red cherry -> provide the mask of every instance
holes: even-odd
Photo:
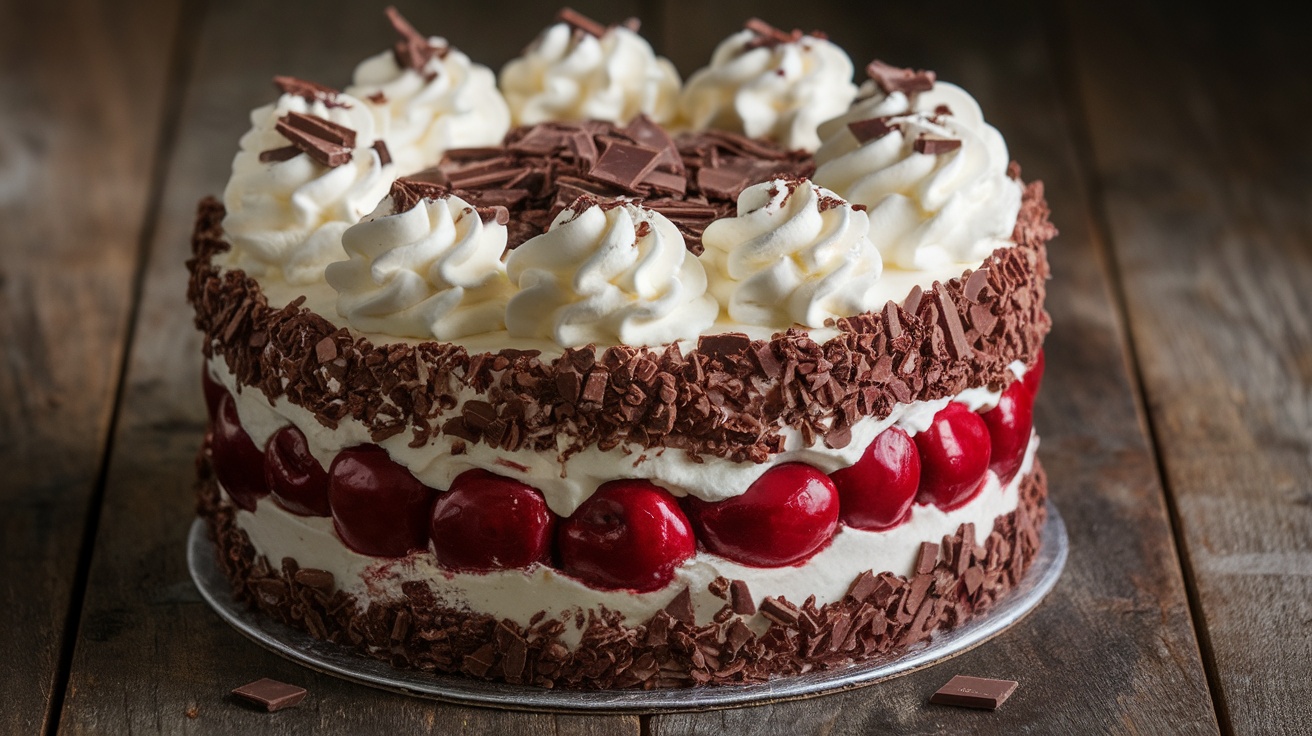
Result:
[[[1020,380],[1027,388],[1032,397],[1036,397],[1040,388],[1045,369],[1045,354],[1042,348],[1037,353],[1034,363],[1028,368],[1023,376]]]
[[[889,427],[876,437],[854,465],[837,471],[830,475],[840,496],[842,521],[852,527],[875,531],[888,529],[906,522],[919,485],[921,469],[920,456],[915,444],[905,431],[897,427]]]
[[[1004,484],[1010,481],[1020,468],[1031,436],[1032,423],[1033,396],[1029,388],[1020,381],[1014,381],[1002,394],[997,406],[981,415],[987,427],[991,441],[991,457],[990,468]]]
[[[285,426],[270,438],[265,450],[265,468],[267,485],[276,502],[287,510],[300,515],[325,517],[330,516],[328,474],[309,450],[307,441],[303,433],[294,426]]]
[[[922,465],[922,474],[916,501],[922,504],[933,504],[945,510],[950,510],[964,504],[983,486],[990,460],[990,437],[983,419],[964,405],[953,401],[935,415],[928,429],[915,435],[915,443],[919,452]]]
[[[334,459],[329,471],[329,496],[334,525],[339,537],[352,549],[363,554],[382,557],[399,557],[427,547],[429,517],[435,491],[425,486],[406,469],[391,459],[383,449],[374,445],[363,445],[344,450]]]
[[[209,372],[208,366],[202,365],[202,385],[203,393],[209,417],[212,419],[217,415],[218,406],[221,399],[227,392],[223,386],[212,378]]]
[[[761,567],[784,566],[804,560],[829,542],[835,530],[839,514],[839,495],[832,480],[815,468],[801,463],[783,463],[768,470],[741,495],[712,503],[691,496],[687,500],[690,515],[699,538],[708,550],[739,563]]]
[[[264,455],[241,426],[233,397],[225,392],[221,397],[213,424],[213,436],[211,446],[214,473],[237,507],[254,512],[258,500],[269,492],[265,479]]]
[[[439,495],[432,512],[430,530],[434,549],[438,562],[449,569],[467,571],[484,571],[527,567],[536,562],[549,562],[556,521],[541,494],[531,486],[481,469],[473,469],[457,475],[448,491]]]
[[[605,483],[569,517],[560,523],[557,542],[563,570],[594,587],[606,589],[630,589],[640,593],[664,587],[672,580],[675,568],[694,554],[696,545],[689,522],[675,499],[665,490],[646,480],[618,480]]]

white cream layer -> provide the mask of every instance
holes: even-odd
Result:
[[[283,557],[294,557],[301,567],[331,571],[339,588],[354,596],[362,609],[371,601],[401,599],[403,582],[426,581],[440,602],[452,608],[484,613],[525,626],[541,610],[566,622],[563,642],[576,647],[584,632],[575,624],[575,616],[604,608],[621,614],[631,626],[646,621],[685,588],[690,590],[698,622],[707,622],[726,602],[708,592],[708,585],[719,576],[746,581],[758,607],[765,596],[783,597],[798,606],[813,594],[819,606],[842,599],[855,577],[866,570],[909,576],[922,542],[938,543],[965,523],[974,523],[976,539],[982,542],[991,533],[995,519],[1018,508],[1020,482],[1031,472],[1039,441],[1032,435],[1021,469],[1005,487],[991,471],[979,496],[962,507],[947,513],[933,506],[914,505],[910,521],[889,531],[871,532],[840,526],[831,544],[800,565],[776,568],[751,568],[702,551],[678,568],[673,582],[663,589],[648,593],[598,590],[547,566],[481,574],[451,572],[440,568],[429,550],[398,559],[375,558],[351,551],[338,539],[330,518],[303,517],[287,512],[266,496],[253,512],[238,510],[235,521],[248,535],[255,550],[276,565]],[[744,620],[759,633],[769,625],[759,613]]]
[[[851,426],[851,440],[844,448],[826,448],[822,437],[805,446],[799,430],[783,428],[785,451],[771,458],[769,463],[734,462],[711,455],[695,463],[683,449],[652,450],[623,444],[606,452],[592,445],[563,459],[558,454],[525,448],[513,451],[494,448],[485,443],[464,443],[459,455],[451,451],[456,438],[440,434],[419,447],[410,447],[411,433],[404,432],[377,443],[426,486],[445,491],[458,474],[476,467],[525,482],[539,489],[551,510],[562,517],[571,515],[601,484],[618,478],[648,478],[677,496],[693,495],[712,502],[742,494],[750,485],[775,463],[804,462],[826,473],[853,465],[876,436],[890,426],[897,425],[912,435],[926,428],[934,415],[952,399],[944,399],[896,405],[888,418],[863,418]],[[361,422],[347,416],[334,430],[321,425],[312,413],[281,398],[271,403],[258,388],[245,387],[238,393],[235,378],[219,357],[210,360],[209,373],[233,395],[242,426],[258,447],[264,447],[275,432],[291,423],[306,436],[309,449],[326,470],[340,450],[372,442],[368,428]],[[995,407],[1001,393],[974,387],[953,398],[975,411]],[[482,397],[466,386],[451,386],[459,402]],[[1019,377],[1025,366],[1019,361],[1008,367]],[[449,414],[458,416],[459,406]]]

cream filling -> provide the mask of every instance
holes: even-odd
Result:
[[[976,412],[993,408],[1001,395],[984,387],[968,389],[955,397],[896,405],[886,418],[865,417],[852,425],[850,442],[844,448],[828,448],[821,437],[806,445],[799,430],[783,428],[785,451],[772,457],[769,463],[736,462],[715,456],[704,456],[695,463],[683,449],[650,449],[626,444],[604,451],[593,445],[562,459],[559,454],[526,448],[511,451],[494,448],[485,443],[464,443],[461,454],[451,452],[456,438],[440,434],[419,447],[410,447],[411,433],[404,432],[377,443],[428,487],[445,491],[457,475],[475,467],[522,481],[540,490],[552,511],[563,517],[571,515],[601,484],[620,478],[649,479],[678,496],[692,495],[713,502],[739,495],[775,463],[802,462],[828,473],[853,465],[877,435],[894,424],[912,435],[927,428],[934,415],[951,400],[960,401]],[[324,426],[307,410],[282,398],[270,402],[259,389],[245,387],[238,393],[236,378],[217,355],[209,364],[210,375],[232,393],[241,424],[258,447],[264,447],[273,434],[286,425],[294,425],[306,436],[309,449],[326,470],[340,450],[372,442],[368,428],[355,418],[343,418],[334,430]],[[482,397],[470,388],[461,387],[458,402]],[[1019,378],[1026,366],[1018,361],[1008,367]],[[449,414],[458,416],[459,406]],[[559,449],[565,450],[563,437]]]
[[[581,641],[589,612],[605,609],[622,614],[628,626],[640,624],[665,607],[684,587],[690,590],[698,622],[706,623],[726,602],[710,593],[707,586],[719,576],[746,582],[758,607],[765,596],[783,597],[798,606],[813,594],[820,606],[842,599],[856,576],[867,570],[910,576],[922,542],[938,543],[966,523],[974,523],[978,541],[991,534],[995,519],[1018,508],[1020,482],[1031,472],[1039,441],[1033,434],[1019,472],[1005,487],[990,470],[984,488],[973,500],[950,513],[929,505],[914,505],[909,521],[889,531],[873,532],[841,526],[830,544],[801,565],[773,568],[750,567],[701,551],[677,569],[673,583],[650,593],[598,590],[547,566],[487,573],[455,573],[440,567],[430,550],[395,559],[376,558],[354,552],[339,541],[330,518],[297,516],[281,508],[268,497],[260,500],[254,513],[238,509],[235,523],[246,532],[256,551],[275,563],[290,556],[302,567],[331,571],[340,589],[354,597],[362,610],[370,602],[402,599],[401,586],[408,581],[426,581],[438,600],[448,607],[493,615],[525,626],[539,611],[562,620],[566,627],[561,640],[572,649]],[[743,619],[759,634],[769,626],[759,613]],[[584,626],[579,627],[575,618],[581,614]]]

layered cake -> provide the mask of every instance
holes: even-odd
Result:
[[[278,98],[253,112],[222,198],[201,201],[188,291],[205,344],[203,380],[212,422],[199,458],[199,506],[237,596],[275,619],[396,666],[542,687],[647,688],[748,683],[897,656],[990,607],[1024,576],[1038,549],[1047,493],[1030,416],[1043,371],[1045,244],[1054,236],[1040,182],[1027,183],[971,95],[927,72],[871,61],[856,82],[853,61],[821,33],[784,32],[755,19],[715,48],[710,64],[684,80],[641,36],[635,19],[609,27],[567,10],[498,75],[389,10],[396,45],[360,63],[345,88],[278,76]]]

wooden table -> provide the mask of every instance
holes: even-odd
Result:
[[[1312,149],[1308,131],[1312,54],[1296,24],[1239,9],[1214,14],[1189,2],[1147,11],[1137,3],[896,3],[627,1],[575,3],[604,22],[640,14],[646,36],[687,74],[707,60],[714,44],[754,13],[784,27],[826,28],[860,65],[872,57],[935,70],[974,93],[1030,177],[1043,178],[1062,234],[1053,246],[1047,383],[1036,414],[1053,496],[1070,526],[1073,556],[1054,594],[1022,624],[982,647],[930,669],[846,694],[718,712],[653,716],[570,716],[501,712],[406,698],[314,674],[250,644],[201,603],[185,571],[183,541],[192,516],[192,458],[203,430],[198,337],[183,298],[188,236],[197,198],[221,191],[248,110],[272,98],[269,77],[278,72],[342,84],[356,61],[386,46],[390,32],[373,3],[56,0],[43,2],[0,2],[0,552],[0,732],[252,732],[661,734],[940,732],[1306,733],[1312,716]],[[556,9],[512,0],[471,3],[402,4],[418,27],[445,35],[494,69],[516,53]],[[1020,680],[1018,693],[996,714],[928,706],[927,695],[958,672]],[[302,707],[270,716],[233,704],[229,689],[264,676],[302,684],[313,693]]]

